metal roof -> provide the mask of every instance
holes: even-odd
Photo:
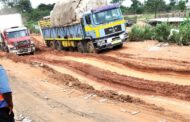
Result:
[[[4,30],[7,32],[12,32],[24,30],[28,30],[27,29],[26,27],[18,27],[16,28],[11,28]]]
[[[185,18],[173,17],[171,18],[161,18],[151,19],[147,22],[171,22],[169,23],[174,22],[182,22],[188,19]]]

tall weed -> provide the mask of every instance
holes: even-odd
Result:
[[[172,28],[171,25],[170,25],[167,23],[161,23],[163,24],[158,24],[155,28],[155,39],[157,39],[159,41],[164,42],[168,42],[169,41],[168,38],[169,37],[171,28]]]

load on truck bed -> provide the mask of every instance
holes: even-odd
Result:
[[[106,49],[116,47],[122,47],[123,43],[127,38],[128,36],[126,31],[125,22],[122,13],[118,4],[114,4],[112,5],[107,5],[96,8],[95,9],[93,8],[87,12],[83,13],[80,19],[80,21],[75,21],[72,23],[68,23],[64,25],[60,26],[62,25],[55,26],[50,19],[50,17],[44,17],[40,22],[39,20],[39,24],[41,28],[41,32],[48,47],[54,48],[59,50],[66,49],[73,50],[77,48],[78,52],[85,53],[83,52],[93,53]],[[52,19],[52,14],[51,17]],[[60,20],[63,21],[65,20]]]

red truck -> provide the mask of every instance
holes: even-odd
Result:
[[[22,26],[22,25],[21,18],[20,14],[15,14],[13,15],[4,15],[0,17],[0,20],[1,18],[0,24],[4,23],[3,24],[7,25],[11,26],[7,21],[11,18],[14,18],[15,21],[17,20],[18,22],[13,22],[11,23],[16,23],[14,25],[19,25],[13,27],[13,24],[12,27],[6,28],[2,26],[0,26],[1,28],[0,45],[0,49],[7,52],[12,53],[19,55],[24,54],[33,54],[35,51],[35,46],[31,39],[30,38],[29,30],[25,27]],[[18,24],[19,21],[21,24]],[[3,19],[4,21],[2,21]],[[9,26],[5,26],[7,27]]]

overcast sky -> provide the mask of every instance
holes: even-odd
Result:
[[[33,8],[34,7],[35,8],[41,3],[49,4],[50,3],[54,3],[60,0],[31,0]],[[131,0],[125,0],[124,5],[126,6],[130,6],[131,4]],[[138,0],[142,2],[145,0]],[[165,0],[167,2],[170,0]],[[109,1],[111,0],[107,0]]]

